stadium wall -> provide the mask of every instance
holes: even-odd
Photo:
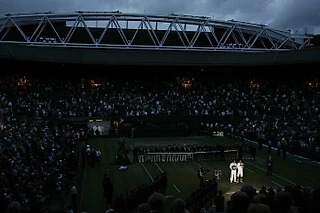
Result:
[[[71,63],[80,64],[133,65],[154,65],[158,66],[162,65],[171,66],[234,66],[261,65],[293,64],[300,63],[320,63],[320,47],[301,49],[302,50],[280,51],[256,52],[230,51],[228,52],[209,52],[197,51],[175,50],[149,50],[129,49],[125,48],[121,49],[111,49],[68,47],[38,46],[29,46],[16,44],[0,43],[0,58],[5,59],[10,59],[27,61],[46,62]]]

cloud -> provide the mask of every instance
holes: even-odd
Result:
[[[279,28],[287,27],[297,29],[307,26],[311,26],[315,28],[320,27],[320,5],[319,0],[196,0],[107,0],[18,0],[0,0],[0,13],[36,12],[52,11],[57,13],[62,12],[73,12],[77,10],[92,11],[112,11],[119,10],[123,12],[158,14],[164,14],[177,13],[195,15],[215,16],[215,18],[224,20],[233,19],[241,21],[267,24]]]
[[[320,28],[320,4],[319,0],[284,0],[282,5],[279,9],[277,14],[274,18],[271,24],[272,26],[277,27],[283,28],[284,27],[296,29],[306,27]]]

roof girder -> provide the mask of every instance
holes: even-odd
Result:
[[[93,37],[88,26],[86,26],[86,21],[108,21],[108,24],[113,23],[121,36],[124,43],[123,45],[129,46],[133,43],[125,35],[119,23],[119,22],[124,21],[128,22],[137,21],[146,28],[156,47],[161,47],[164,43],[157,38],[154,28],[152,30],[152,23],[168,23],[169,26],[165,33],[168,34],[172,31],[176,31],[184,46],[187,48],[193,47],[200,34],[204,33],[208,39],[208,33],[212,34],[216,43],[219,44],[215,47],[210,42],[212,48],[224,48],[228,40],[232,37],[236,45],[240,44],[234,33],[237,32],[242,40],[243,47],[238,47],[233,49],[240,49],[244,48],[251,49],[254,43],[258,41],[264,46],[262,38],[269,40],[272,45],[272,49],[278,49],[284,47],[285,45],[295,49],[299,49],[305,45],[305,41],[302,43],[295,42],[289,32],[272,29],[264,25],[260,25],[230,21],[222,21],[213,19],[193,17],[163,16],[156,15],[112,13],[77,13],[73,14],[45,14],[17,15],[11,15],[0,19],[0,32],[8,27],[15,26],[25,39],[26,42],[30,42],[19,26],[37,22],[40,23],[45,20],[54,28],[52,23],[64,21],[74,21],[76,25],[70,31],[68,35],[77,28],[80,22],[83,24],[89,35],[94,45],[100,45],[101,36],[98,41]],[[197,31],[190,42],[182,25],[192,25],[198,27]],[[206,32],[205,29],[207,27],[211,28],[213,32],[215,28],[221,28],[226,29],[225,34],[220,40],[211,32]],[[56,31],[55,31],[59,41],[67,43],[70,39],[68,37],[64,42]],[[251,38],[247,41],[243,35],[246,34],[250,34]],[[303,35],[298,35],[306,39],[310,38]],[[187,43],[183,42],[186,38]],[[109,28],[107,25],[105,31]],[[139,27],[135,30],[139,31]]]

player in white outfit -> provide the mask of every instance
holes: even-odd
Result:
[[[237,174],[238,182],[239,180],[242,184],[243,182],[243,176],[244,162],[243,164],[242,160],[238,160],[240,161],[237,163]]]
[[[235,160],[234,160],[230,163],[229,167],[231,171],[230,176],[230,183],[237,182],[237,164]]]

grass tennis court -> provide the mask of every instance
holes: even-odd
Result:
[[[207,161],[173,162],[165,163],[138,163],[128,165],[129,169],[126,171],[118,171],[119,166],[114,164],[116,154],[118,150],[120,138],[94,138],[89,141],[93,149],[100,149],[102,153],[100,164],[96,164],[95,168],[88,168],[85,177],[81,211],[91,213],[101,213],[105,211],[105,200],[102,195],[103,193],[102,181],[103,175],[107,172],[112,179],[115,190],[114,197],[127,192],[135,188],[143,183],[149,182],[162,172],[166,172],[168,179],[168,187],[166,193],[167,196],[174,196],[167,201],[168,208],[176,197],[186,198],[199,187],[199,179],[197,176],[197,171],[200,166],[208,169],[212,172],[216,169],[222,169],[222,177],[217,181],[227,200],[232,193],[240,189],[241,183],[229,184],[229,166],[230,160],[220,161],[221,160]],[[257,151],[256,160],[244,160],[245,165],[244,174],[244,183],[250,183],[258,190],[263,186],[276,188],[285,186],[298,184],[304,186],[320,186],[320,170],[318,166],[310,165],[287,157],[287,160],[282,160],[282,157],[277,156],[274,150],[272,154],[274,161],[273,176],[266,176],[266,160],[268,155],[266,148],[261,151]],[[160,144],[166,144],[203,143],[207,144],[228,143],[228,144],[237,142],[226,137],[175,137],[171,138],[159,137],[157,138],[138,138],[126,140],[126,146],[130,151],[129,156],[132,160],[132,154],[131,147],[142,145],[149,146]]]

